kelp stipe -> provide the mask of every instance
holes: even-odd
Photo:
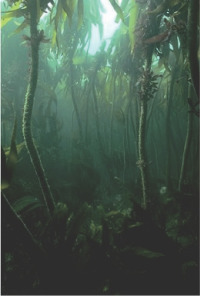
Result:
[[[54,200],[50,189],[40,157],[36,148],[33,141],[31,127],[31,119],[35,92],[37,84],[38,74],[39,45],[44,38],[43,31],[38,32],[37,27],[37,0],[27,1],[27,6],[30,16],[30,37],[31,57],[31,61],[29,79],[24,105],[23,120],[23,134],[26,146],[28,151],[34,168],[40,184],[48,211],[52,214],[54,210],[55,206]]]
[[[147,97],[145,93],[144,94],[140,94],[140,111],[139,120],[138,139],[138,159],[137,164],[140,170],[141,180],[142,192],[143,202],[142,200],[142,205],[144,209],[146,208],[147,196],[147,177],[146,164],[145,145],[145,126],[146,122],[147,106]],[[146,84],[148,78],[147,78],[145,74],[143,78],[142,84]],[[146,72],[144,70],[144,74],[146,73],[148,74],[148,68]],[[141,88],[145,87],[143,86],[145,85],[141,85]]]
[[[182,159],[180,173],[178,185],[178,191],[182,191],[184,179],[186,175],[186,164],[188,160],[188,158],[190,147],[192,135],[192,120],[194,115],[192,114],[191,107],[189,106],[187,122],[187,128],[185,140],[183,152],[182,157]],[[188,82],[188,98],[191,99],[192,93],[192,86],[190,82]]]
[[[194,0],[190,1],[188,9],[188,22],[187,41],[188,53],[189,71],[192,79],[188,79],[188,106],[187,125],[186,136],[184,146],[182,158],[180,173],[178,185],[178,191],[183,191],[183,185],[187,167],[186,166],[188,159],[191,142],[192,137],[193,133],[193,116],[195,115],[199,117],[199,113],[195,108],[199,103],[198,99],[199,89],[199,73],[198,50],[198,34],[197,32],[199,16],[198,13],[199,9],[199,5],[198,1]]]
[[[199,69],[198,52],[199,44],[198,39],[198,35],[199,11],[199,1],[195,0],[191,1],[189,1],[188,16],[188,33],[187,31],[188,58],[191,75],[192,81],[196,92],[197,98],[199,94]]]
[[[152,98],[154,94],[157,89],[157,85],[156,81],[159,75],[154,75],[151,70],[152,56],[153,52],[151,47],[146,50],[145,64],[146,62],[145,68],[143,68],[140,76],[138,82],[140,86],[139,91],[139,97],[140,105],[139,116],[138,139],[138,159],[137,164],[140,171],[141,180],[142,194],[142,206],[145,210],[147,206],[148,194],[148,187],[147,182],[148,184],[147,168],[148,164],[147,160],[145,144],[146,140],[146,127],[147,107],[147,102]]]
[[[147,165],[145,147],[145,134],[146,128],[147,106],[147,101],[149,100],[150,96],[149,92],[150,90],[150,86],[152,73],[150,72],[151,62],[151,61],[146,65],[146,69],[141,73],[140,82],[140,89],[139,93],[140,103],[139,120],[138,139],[138,159],[137,164],[140,170],[141,179],[142,193],[142,199],[143,197],[142,206],[145,210],[148,197],[146,196],[148,195],[147,190]]]

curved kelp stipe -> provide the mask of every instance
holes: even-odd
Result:
[[[31,63],[29,81],[25,98],[23,118],[23,134],[25,141],[26,146],[28,151],[42,190],[44,198],[48,211],[52,214],[55,206],[53,197],[49,186],[41,160],[36,147],[33,141],[31,127],[31,119],[35,93],[37,84],[38,74],[39,43],[44,39],[43,31],[37,31],[37,1],[33,0],[28,2],[27,3],[27,7],[30,14],[30,35],[31,57]]]

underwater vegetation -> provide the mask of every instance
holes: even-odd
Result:
[[[116,15],[117,29],[109,40],[104,38],[105,25],[103,24],[104,2],[100,0],[83,1],[59,0],[5,0],[0,3],[2,7],[1,26],[2,35],[1,164],[1,212],[2,216],[1,289],[2,295],[158,295],[199,295],[199,90],[199,4],[197,0],[121,0],[107,0]],[[91,55],[90,47],[94,27],[98,28],[102,42],[96,53]]]

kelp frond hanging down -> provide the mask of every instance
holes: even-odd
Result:
[[[115,0],[109,0],[112,6],[117,14],[117,15],[124,23],[124,16],[123,12],[121,8],[116,2]]]
[[[19,18],[25,16],[25,15],[27,12],[26,8],[21,8],[20,6],[22,3],[22,1],[18,1],[18,2],[14,4],[10,10],[5,12],[4,11],[0,12],[2,13],[1,20],[1,28],[3,27],[10,21],[14,18]]]
[[[87,33],[90,34],[92,24],[93,25],[98,26],[100,35],[102,37],[103,30],[103,26],[101,16],[102,7],[100,1],[89,1],[77,0],[73,1],[69,0],[58,0],[56,4],[51,11],[50,20],[54,27],[52,37],[52,44],[53,48],[56,44],[59,48],[58,35],[59,30],[59,25],[62,26],[67,21],[71,29],[72,26],[72,20],[76,18],[76,29],[80,31],[84,22],[84,26],[90,26],[87,29]]]
[[[129,35],[130,45],[131,53],[133,53],[135,44],[135,33],[138,16],[139,11],[139,7],[138,2],[137,4],[135,0],[135,3],[133,3],[130,9],[129,24]]]
[[[16,34],[20,32],[29,25],[29,21],[28,14],[29,16],[28,9],[28,5],[29,1],[27,0],[18,0],[16,1],[10,1],[10,5],[12,5],[12,6],[9,11],[2,11],[1,24],[1,28],[5,26],[7,23],[16,18],[19,18],[24,17],[23,21],[16,29],[12,34]],[[36,9],[37,15],[37,21],[38,23],[40,19],[44,12],[46,12],[50,9],[50,5],[54,4],[53,0],[38,0],[36,1],[37,5]]]
[[[103,30],[103,26],[101,16],[101,12],[103,9],[100,1],[89,1],[77,0],[73,1],[69,0],[60,0],[56,1],[50,0],[36,0],[36,14],[37,24],[45,12],[46,13],[50,12],[50,23],[54,26],[52,34],[52,46],[56,46],[59,47],[57,32],[59,32],[59,26],[63,26],[66,20],[71,28],[72,24],[72,19],[76,18],[77,30],[81,29],[85,18],[90,26],[88,32],[91,31],[91,26],[93,25],[98,26],[100,35],[102,37]],[[3,11],[1,19],[1,27],[5,26],[9,22],[14,19],[23,17],[24,19],[16,29],[10,35],[16,34],[20,32],[25,28],[29,26],[30,21],[27,6],[33,1],[27,0],[19,0],[17,1],[12,1],[10,2],[12,6],[9,11]],[[123,20],[123,13],[121,9],[115,1],[116,0],[110,0],[110,1],[118,16]]]
[[[17,121],[17,119],[15,119],[15,121],[12,134],[11,142],[9,152],[6,158],[6,154],[2,146],[1,149],[1,189],[5,189],[9,187],[14,173],[14,171],[18,158],[17,148],[15,138],[16,140]]]

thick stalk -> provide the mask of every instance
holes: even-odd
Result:
[[[30,31],[31,37],[30,35],[31,51],[31,61],[30,70],[29,81],[25,98],[23,117],[23,134],[26,146],[32,162],[34,168],[40,184],[43,194],[43,196],[48,210],[52,215],[55,206],[53,197],[42,165],[41,160],[36,147],[35,147],[32,136],[31,123],[32,112],[34,100],[34,97],[36,89],[38,76],[38,70],[39,48],[39,44],[41,40],[41,37],[37,29],[37,0],[32,0],[28,2],[28,7],[30,14]]]
[[[188,157],[190,144],[191,143],[192,131],[192,111],[191,113],[189,109],[187,121],[187,130],[184,147],[182,158],[181,168],[180,173],[178,186],[178,190],[181,191],[182,191],[183,182],[185,177],[186,171],[186,165]],[[189,84],[188,91],[188,98],[191,98],[191,84]]]
[[[140,100],[140,108],[138,138],[138,161],[137,163],[140,170],[141,177],[142,193],[142,199],[143,197],[142,206],[145,210],[147,206],[148,195],[147,188],[147,164],[145,146],[146,134],[145,136],[146,131],[147,109],[147,101],[149,100],[150,82],[151,77],[150,75],[152,56],[152,52],[153,54],[152,48],[149,48],[147,53],[146,64],[146,71],[145,69],[146,75],[144,75],[142,89],[145,91],[141,91]]]
[[[145,210],[146,209],[147,195],[147,170],[145,152],[145,131],[146,119],[147,107],[147,103],[145,99],[142,99],[140,103],[140,116],[139,121],[138,140],[138,161],[137,163],[140,170],[141,177],[142,193],[143,200],[142,202],[142,206]]]

